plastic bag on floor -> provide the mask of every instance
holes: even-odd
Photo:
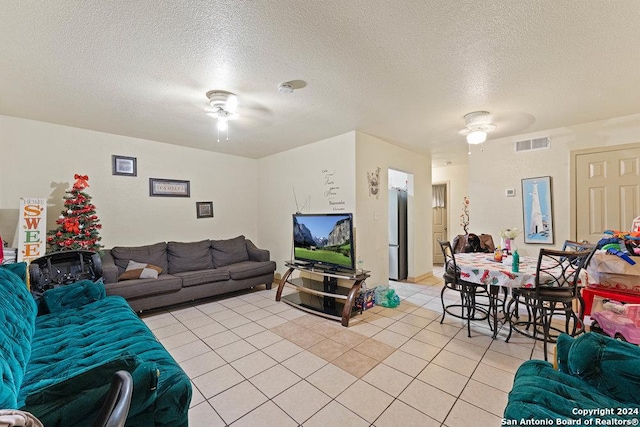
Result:
[[[400,305],[400,298],[396,293],[394,289],[388,286],[379,286],[375,288],[375,301],[376,305],[378,305],[389,308],[394,308]]]

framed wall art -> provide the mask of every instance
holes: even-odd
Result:
[[[553,233],[553,218],[552,199],[551,176],[522,179],[522,193],[524,233],[524,243],[553,244],[554,240]]]
[[[190,197],[190,181],[184,180],[161,179],[155,178],[149,178],[149,188],[150,196],[155,197]]]
[[[112,175],[133,176],[137,176],[137,159],[134,157],[121,156],[117,155],[112,155]]]
[[[212,218],[214,217],[213,208],[213,202],[196,202],[197,219],[198,218]]]

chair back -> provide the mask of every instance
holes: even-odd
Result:
[[[565,240],[562,249],[564,251],[572,251],[577,252],[587,250],[591,250],[591,255],[587,259],[581,268],[586,269],[594,254],[597,248],[597,245],[586,242],[578,242],[569,240]]]
[[[555,292],[565,294],[569,293],[573,297],[577,296],[580,277],[580,273],[586,264],[587,260],[592,256],[594,250],[572,251],[562,251],[550,249],[540,249],[537,265],[535,282],[536,294],[538,297],[542,292],[548,295]]]
[[[451,282],[456,282],[459,270],[458,270],[453,250],[450,242],[437,240],[437,241],[441,248],[444,258],[444,275],[445,281]]]
[[[122,370],[116,372],[112,380],[110,388],[96,420],[92,427],[124,427],[129,413],[130,405],[133,389],[133,380],[131,374],[126,371]]]

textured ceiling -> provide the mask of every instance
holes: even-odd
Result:
[[[490,110],[498,127],[489,139],[640,113],[640,1],[559,0],[518,1],[412,0],[296,0],[152,1],[0,0],[0,114],[107,132],[248,157],[258,158],[356,129],[420,153],[432,153],[435,159],[448,159],[467,152],[463,137],[457,134],[466,113],[477,110]],[[230,123],[230,141],[217,143],[214,120],[204,114],[207,90],[224,89],[239,95],[241,118]],[[279,82],[302,79],[307,85],[288,96],[277,91]]]

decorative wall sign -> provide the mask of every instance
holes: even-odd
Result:
[[[524,239],[525,243],[553,244],[553,230],[551,182],[551,176],[541,177],[522,179],[522,193],[524,224]]]
[[[153,178],[149,178],[149,186],[150,196],[169,197],[190,197],[190,181],[182,180],[161,179]]]
[[[377,166],[375,172],[367,172],[367,176],[369,185],[369,196],[377,199],[379,196],[380,172],[381,168]]]
[[[29,262],[34,259],[45,255],[46,247],[46,218],[47,198],[20,198],[19,229],[17,259],[18,262]]]
[[[112,155],[112,175],[137,176],[137,159],[134,157],[128,157],[124,156]]]
[[[213,202],[196,202],[197,219],[198,218],[212,218],[214,217],[213,208]]]
[[[323,169],[322,171],[324,182],[325,190],[323,194],[326,199],[328,200],[329,208],[334,211],[345,211],[345,201],[339,197],[340,186],[336,182],[336,171],[330,171],[327,169]]]

